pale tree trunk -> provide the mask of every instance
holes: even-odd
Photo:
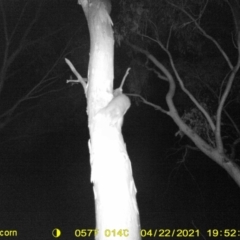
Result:
[[[127,239],[136,240],[140,239],[140,226],[138,209],[136,199],[136,190],[132,174],[131,164],[122,135],[121,130],[124,114],[130,106],[130,101],[120,90],[113,92],[113,69],[114,43],[111,19],[109,15],[111,8],[109,0],[79,0],[79,4],[81,4],[87,19],[90,35],[91,48],[90,51],[90,59],[88,73],[88,82],[85,88],[87,99],[87,110],[89,121],[90,140],[89,144],[91,168],[91,180],[93,184],[94,196],[95,198],[96,222],[98,233],[95,238],[99,240],[108,239]]]

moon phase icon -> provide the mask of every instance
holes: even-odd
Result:
[[[53,237],[57,238],[61,236],[61,232],[60,229],[56,228],[54,229],[53,229],[52,233]]]

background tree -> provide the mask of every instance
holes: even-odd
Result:
[[[201,151],[227,171],[240,187],[240,170],[238,162],[239,153],[237,147],[240,142],[239,127],[239,116],[234,113],[239,106],[238,96],[239,90],[238,72],[240,65],[240,40],[239,23],[240,9],[238,1],[224,1],[220,3],[215,1],[188,1],[134,1],[130,3],[126,1],[121,1],[122,13],[117,31],[116,38],[119,43],[124,42],[135,51],[146,56],[146,62],[145,67],[156,74],[161,79],[170,84],[166,96],[168,110],[150,102],[138,94],[131,94],[139,97],[145,103],[150,105],[168,115],[172,118],[179,128],[177,134],[181,137],[186,136],[193,142],[194,146],[187,145],[192,149],[197,149]],[[181,91],[187,96],[177,92]],[[151,52],[155,52],[154,56]]]
[[[58,81],[64,76],[69,69],[63,68],[64,64],[63,58],[67,54],[71,54],[71,50],[75,47],[71,38],[68,40],[64,39],[62,32],[68,30],[68,24],[57,26],[59,27],[52,26],[48,18],[45,14],[45,9],[46,1],[6,1],[2,0],[0,3],[1,23],[2,22],[0,30],[2,34],[0,38],[1,43],[0,52],[0,99],[1,103],[0,112],[0,128],[1,132],[11,121],[41,105],[39,99],[47,94],[59,92],[66,88],[65,81]],[[57,42],[61,34],[61,41]]]

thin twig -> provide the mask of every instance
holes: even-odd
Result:
[[[230,115],[229,114],[226,109],[226,107],[230,102],[226,103],[225,104],[223,110],[223,111],[232,124],[238,134],[239,135],[240,135],[240,131],[237,125]],[[198,76],[198,78],[208,89],[218,100],[219,102],[219,98],[216,92],[207,84],[203,81],[202,80],[200,76]],[[225,80],[224,78],[223,82]]]
[[[240,49],[238,49],[238,61],[231,74],[228,80],[228,82],[221,99],[217,110],[216,121],[216,140],[217,146],[219,151],[223,152],[224,151],[221,136],[221,121],[223,108],[230,91],[232,87],[233,82],[238,71],[240,67]]]
[[[158,105],[152,103],[148,101],[140,95],[138,94],[126,94],[126,95],[135,97],[139,97],[142,101],[144,103],[147,105],[151,106],[155,108],[155,110],[159,110],[164,113],[168,115],[169,115],[169,111],[167,111]]]
[[[132,69],[130,68],[129,67],[126,71],[125,75],[124,75],[123,79],[119,88],[120,89],[122,90],[124,83],[128,75],[130,70]]]
[[[178,9],[184,13],[194,22],[196,26],[203,35],[207,38],[212,41],[219,50],[220,52],[223,56],[228,64],[228,66],[231,68],[229,69],[233,69],[233,66],[228,56],[219,44],[213,37],[206,33],[206,31],[197,23],[196,19],[189,14],[186,10],[176,5],[171,2],[167,2],[171,5]]]
[[[81,83],[83,87],[85,94],[86,92],[87,85],[85,81],[75,68],[71,62],[71,61],[66,58],[65,59],[65,60],[68,65],[77,78],[77,80],[71,80],[71,79],[66,81],[67,83],[71,82],[76,83]]]

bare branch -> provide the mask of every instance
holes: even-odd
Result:
[[[163,108],[158,105],[152,103],[148,101],[140,95],[138,94],[126,94],[126,95],[135,97],[139,97],[142,101],[144,103],[147,105],[151,106],[155,108],[155,110],[159,110],[164,113],[168,115],[169,115],[169,111],[164,110]]]
[[[228,0],[227,2],[231,9],[234,18],[236,30],[237,38],[238,54],[238,58],[237,62],[230,75],[228,79],[228,82],[220,101],[217,111],[216,122],[216,140],[218,151],[223,154],[224,152],[223,144],[221,134],[221,119],[222,111],[223,111],[226,100],[232,87],[233,82],[238,71],[240,67],[240,20],[239,16],[240,10],[238,4],[236,7],[235,1],[231,1],[231,4]]]
[[[217,150],[211,146],[204,140],[192,129],[183,121],[179,115],[177,110],[173,102],[173,98],[175,93],[175,90],[176,86],[172,76],[168,70],[151,54],[149,52],[129,43],[126,43],[130,46],[135,50],[142,53],[146,55],[148,59],[165,74],[168,79],[169,83],[169,90],[166,96],[166,101],[169,108],[169,111],[164,110],[164,112],[168,114],[174,121],[178,126],[182,132],[190,138],[198,148],[210,158],[220,164],[218,160],[219,159],[216,159]],[[228,158],[224,155],[224,160]],[[154,107],[156,107],[155,104]]]
[[[235,122],[229,114],[224,108],[223,110],[224,112],[232,124],[239,136],[240,136],[240,130]]]
[[[172,32],[173,24],[170,28],[168,37],[166,45],[166,49],[170,48],[169,47],[169,44]]]
[[[67,88],[65,87],[63,87],[59,89],[56,89],[48,91],[41,93],[38,94],[40,95],[35,95],[31,97],[30,97],[26,100],[29,100],[39,98],[48,94],[61,91],[62,90]],[[54,83],[55,82],[51,82],[46,86],[48,86]]]
[[[218,149],[222,154],[224,152],[222,140],[221,135],[221,117],[224,106],[225,103],[231,89],[233,82],[238,71],[240,67],[240,48],[238,48],[238,60],[236,65],[233,69],[232,72],[229,77],[227,85],[224,92],[222,96],[217,110],[216,121],[216,141]],[[239,39],[239,45],[240,43],[240,37]]]
[[[226,109],[226,105],[228,104],[225,104],[223,110],[223,111],[232,124],[239,136],[240,136],[240,130],[235,122],[229,114]],[[220,100],[216,92],[207,84],[203,81],[202,80],[199,75],[198,78],[201,82],[202,83],[204,84],[213,95],[214,96],[215,96],[217,100],[218,98],[220,102]]]
[[[24,102],[31,99],[34,99],[43,95],[45,95],[45,93],[41,93],[45,88],[53,83],[52,79],[56,78],[57,77],[52,78],[48,78],[49,75],[57,65],[64,55],[71,41],[72,40],[70,40],[63,50],[61,54],[57,60],[56,60],[52,66],[38,84],[37,84],[31,89],[23,96],[20,99],[16,101],[14,105],[2,114],[0,115],[0,119],[4,119],[6,120],[1,123],[1,126],[4,126],[10,121],[14,118],[13,115],[17,108]]]
[[[83,78],[82,77],[78,72],[70,61],[70,59],[69,61],[66,57],[65,60],[65,61],[68,65],[77,78],[77,80],[67,80],[67,83],[71,82],[76,83],[81,83],[83,87],[85,94],[86,92],[87,86],[86,81],[86,80],[87,79]]]
[[[233,69],[233,66],[229,58],[223,49],[220,45],[213,37],[206,33],[206,31],[197,23],[196,19],[189,14],[186,10],[176,5],[171,2],[168,2],[168,3],[181,11],[187,15],[195,24],[195,25],[203,35],[215,44],[215,45],[223,56],[227,63],[230,69]]]
[[[24,114],[40,106],[39,105],[35,105],[31,107],[28,107],[27,110],[25,110],[14,115],[13,114],[15,111],[24,101],[36,98],[38,97],[38,98],[43,96],[54,92],[58,92],[66,88],[65,87],[58,89],[49,91],[41,94],[35,97],[26,98],[24,97],[15,103],[12,107],[2,114],[0,116],[0,120],[4,119],[6,120],[1,121],[0,124],[0,129],[1,129],[12,121],[17,118],[23,114]]]
[[[40,12],[41,8],[39,6],[37,12],[34,19],[28,26],[24,33],[22,34],[18,48],[15,50],[10,54],[9,55],[9,50],[10,46],[12,43],[11,41],[15,33],[25,11],[26,5],[27,7],[28,2],[24,5],[17,23],[16,24],[9,38],[9,35],[7,29],[7,25],[5,13],[3,7],[2,1],[0,1],[1,3],[1,8],[3,16],[4,27],[4,31],[6,44],[4,52],[3,62],[0,73],[0,94],[6,81],[6,74],[9,67],[13,62],[19,54],[21,52],[22,52],[27,45],[25,43],[27,37],[33,26],[36,22],[38,19]]]
[[[213,132],[214,130],[215,132],[215,125],[211,118],[211,117],[208,112],[204,109],[194,96],[192,95],[188,89],[186,89],[184,84],[180,76],[179,75],[174,63],[172,57],[171,53],[164,47],[160,41],[158,41],[162,48],[167,54],[170,60],[171,65],[177,79],[179,83],[181,88],[188,96],[196,106],[203,114],[207,120]]]
[[[123,79],[119,88],[120,89],[122,90],[123,86],[127,76],[128,76],[129,72],[131,68],[128,68],[126,71],[125,75],[124,75]]]
[[[145,68],[150,71],[153,71],[158,77],[159,78],[165,81],[168,81],[167,77],[163,76],[160,72],[153,68],[151,68],[146,65],[145,64]]]
[[[40,15],[41,10],[41,6],[38,6],[37,9],[37,13],[36,11],[35,16],[34,18],[28,26],[24,33],[23,34],[19,45],[22,46],[23,46],[24,42],[25,42],[27,37],[32,29],[34,25],[38,19]],[[42,5],[42,0],[41,3]]]
[[[208,4],[208,0],[206,0],[206,2],[199,14],[199,18],[198,16],[199,21],[199,25],[200,25],[200,21],[205,11]]]
[[[3,1],[0,1],[0,6],[2,14],[3,24],[4,33],[6,44],[8,44],[9,40],[8,30],[7,27],[7,23],[6,16],[3,4]]]
[[[173,97],[175,93],[175,89],[176,87],[172,76],[170,72],[165,68],[163,64],[162,64],[151,54],[147,51],[136,46],[128,42],[127,44],[135,50],[147,56],[148,59],[157,67],[164,73],[167,79],[171,84],[170,85],[169,91],[167,95],[168,96],[171,98]]]
[[[165,48],[160,40],[156,40],[149,37],[145,35],[143,35],[143,36],[152,40],[158,44],[167,54],[169,58],[171,66],[179,83],[181,88],[188,96],[196,106],[203,114],[207,120],[213,132],[214,130],[215,132],[215,125],[211,118],[209,114],[201,105],[191,93],[186,89],[182,80],[178,73],[178,72],[173,61],[172,55],[171,54],[167,48]]]
[[[47,83],[43,85],[42,85],[40,89],[40,87],[35,89],[34,94],[34,95],[32,94],[28,96],[28,100],[36,98],[38,98],[38,96],[44,94],[41,92],[54,83],[58,80],[57,76],[55,77],[54,77],[47,79],[41,83]],[[55,79],[54,81],[52,80]],[[37,94],[39,95],[36,95]]]
[[[231,69],[226,75],[222,81],[221,83],[219,95],[218,98],[219,103],[222,95],[222,93],[225,81],[227,80],[227,78],[229,75],[231,71]]]
[[[13,30],[9,39],[9,41],[10,43],[15,34],[20,22],[21,22],[23,16],[25,12],[27,6],[29,2],[30,1],[27,1],[21,11],[20,15],[17,20],[17,22]]]

